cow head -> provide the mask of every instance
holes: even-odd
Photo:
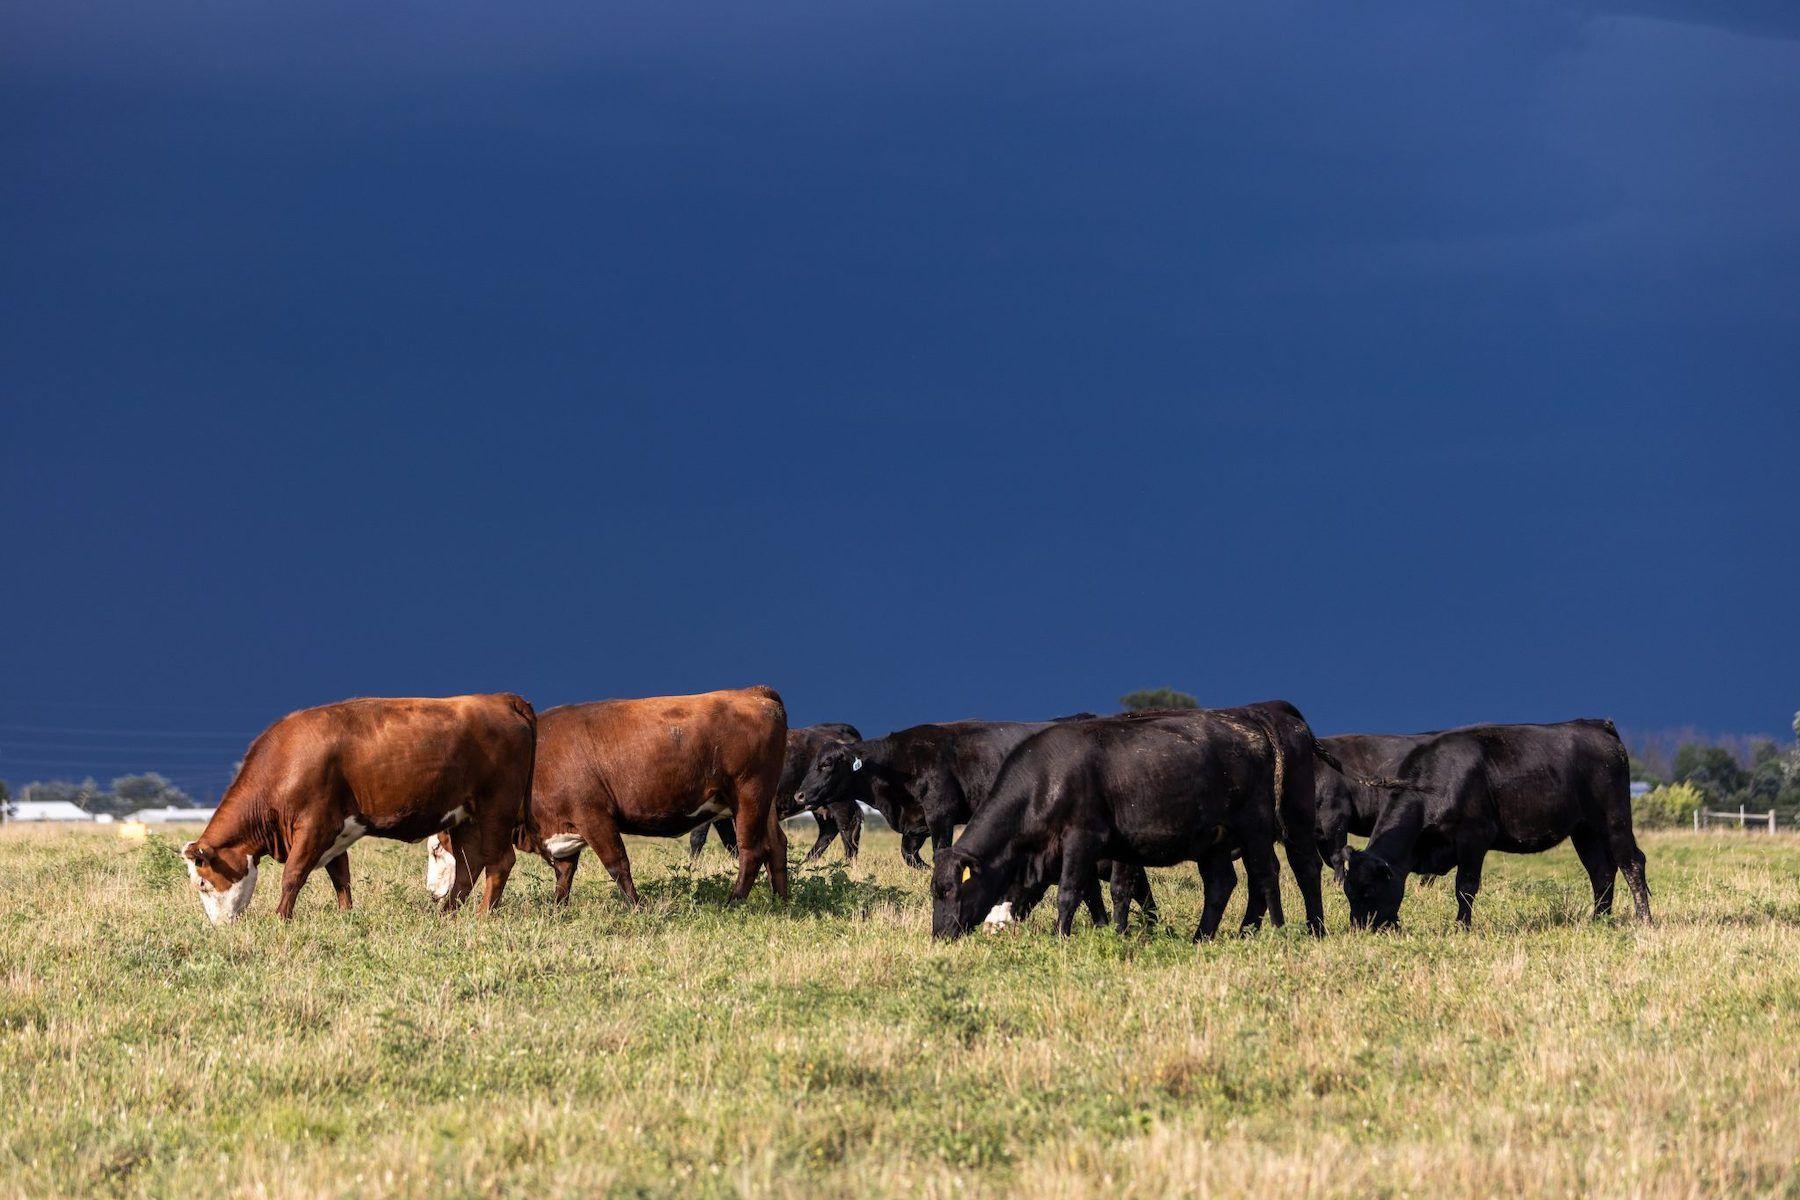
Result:
[[[455,861],[447,834],[438,833],[426,839],[425,845],[427,854],[426,869],[426,886],[433,898],[441,902],[450,892],[455,876]]]
[[[861,755],[853,746],[840,744],[826,747],[814,760],[794,798],[797,805],[808,808],[822,807],[848,799],[868,800],[868,767]]]
[[[215,925],[234,921],[248,906],[254,894],[258,872],[256,856],[237,848],[215,849],[194,840],[183,847],[183,856],[207,917]]]
[[[1398,914],[1405,890],[1405,873],[1377,854],[1345,848],[1344,855],[1347,861],[1343,882],[1353,924],[1358,927],[1378,929],[1398,926]]]
[[[932,932],[935,939],[955,939],[980,926],[1007,887],[1009,873],[994,866],[984,867],[953,847],[936,858],[931,889],[933,909]]]

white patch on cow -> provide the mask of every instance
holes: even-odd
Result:
[[[337,838],[319,859],[317,865],[322,866],[342,855],[347,849],[366,834],[367,828],[355,817],[350,817],[345,820]]]
[[[727,814],[730,810],[724,801],[715,796],[705,801],[697,808],[688,814],[690,819],[698,820],[709,820]]]
[[[199,874],[197,866],[190,859],[187,863],[188,872],[197,885],[203,909],[210,922],[217,925],[233,922],[248,907],[255,890],[258,872],[257,861],[251,857],[245,876],[227,889],[221,891]]]
[[[442,835],[434,835],[426,841],[427,856],[426,873],[426,885],[430,894],[436,899],[441,901],[447,896],[453,885],[455,873],[455,860],[449,845],[449,839]]]
[[[466,806],[458,806],[445,815],[443,822],[443,828],[449,828],[461,823],[467,819],[468,815]]]
[[[576,856],[585,844],[584,838],[575,834],[558,834],[544,839],[543,844],[546,851],[552,859],[562,859]]]
[[[1013,922],[1012,907],[1010,901],[1003,901],[993,907],[984,919],[984,926],[998,928]]]

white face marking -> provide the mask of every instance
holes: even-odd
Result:
[[[355,817],[346,818],[336,840],[319,859],[318,865],[323,866],[344,853],[349,847],[366,834],[366,827]]]
[[[438,834],[426,840],[427,857],[426,872],[426,885],[430,894],[440,901],[447,896],[454,882],[455,862],[446,837]]]
[[[547,853],[554,859],[568,858],[577,855],[586,842],[577,834],[556,834],[544,840],[544,846]]]
[[[466,806],[458,806],[445,815],[443,822],[443,828],[449,828],[465,821],[468,816]]]
[[[200,875],[196,864],[187,859],[188,872],[197,885],[203,909],[210,922],[216,925],[232,922],[248,907],[256,886],[258,870],[256,860],[251,857],[245,877],[221,892],[209,881]]]
[[[997,928],[1012,923],[1013,919],[1011,901],[1002,901],[991,909],[984,920],[984,925]]]

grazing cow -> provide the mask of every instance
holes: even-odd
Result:
[[[1194,938],[1212,937],[1236,882],[1232,853],[1241,851],[1252,889],[1262,891],[1272,912],[1279,912],[1274,849],[1283,819],[1278,802],[1280,777],[1293,764],[1285,762],[1282,738],[1270,736],[1268,723],[1239,709],[1138,712],[1047,727],[1020,745],[1007,761],[986,804],[974,813],[957,842],[936,860],[932,887],[934,938],[957,938],[974,926],[1032,862],[1047,854],[1060,858],[1057,932],[1066,935],[1104,857],[1135,865],[1164,866],[1197,862],[1205,884],[1204,910]],[[1309,818],[1305,831],[1309,851],[1313,829]]]
[[[415,842],[443,831],[456,864],[441,896],[446,912],[460,905],[483,868],[510,852],[509,841],[523,814],[532,779],[536,717],[530,704],[514,694],[496,694],[437,699],[357,699],[296,712],[274,723],[253,742],[240,769],[201,836],[184,847],[183,854],[207,916],[216,924],[233,920],[248,906],[257,882],[257,862],[265,854],[284,864],[278,916],[290,919],[300,889],[315,866],[324,866],[335,888],[340,908],[352,906],[346,849],[364,835]],[[481,905],[484,911],[499,901],[499,890],[491,876]]]
[[[1468,927],[1486,852],[1537,853],[1570,839],[1591,880],[1596,918],[1611,911],[1615,875],[1623,869],[1640,919],[1651,919],[1644,856],[1635,842],[1632,825],[1627,754],[1611,721],[1586,719],[1546,725],[1482,725],[1447,731],[1414,748],[1396,769],[1400,784],[1386,793],[1365,851],[1350,851],[1344,885],[1353,923],[1368,927],[1396,926],[1408,873],[1441,875],[1455,867],[1459,923]]]
[[[1275,786],[1279,837],[1302,895],[1309,931],[1318,936],[1324,932],[1316,785],[1320,766],[1342,773],[1350,770],[1320,745],[1302,714],[1289,701],[1271,700],[1234,708],[1207,710],[1255,725],[1269,741],[1275,757]],[[1251,888],[1240,930],[1247,932],[1258,929],[1271,906],[1273,923],[1278,927],[1285,924],[1278,887],[1268,891]],[[1195,710],[1165,709],[1125,715],[1153,715],[1173,720]],[[1121,880],[1115,876],[1114,895],[1135,890],[1134,881],[1128,876]],[[1376,781],[1352,772],[1351,778],[1358,786],[1371,787]],[[1153,900],[1146,905],[1147,916],[1155,909]],[[1272,878],[1279,878],[1278,868],[1271,864]]]
[[[803,858],[802,865],[808,864],[820,857],[841,832],[847,861],[854,861],[859,853],[863,819],[860,805],[853,800],[845,800],[829,806],[806,807],[797,799],[801,782],[819,753],[827,746],[861,740],[861,734],[854,726],[843,723],[824,723],[788,730],[782,771],[777,790],[777,812],[783,820],[808,810],[818,824],[818,835],[813,846]],[[696,859],[703,851],[710,828],[730,853],[736,853],[735,832],[731,821],[721,820],[697,829],[690,835],[690,854]]]
[[[1383,801],[1388,793],[1380,784],[1393,779],[1402,761],[1411,751],[1440,734],[1441,730],[1411,735],[1350,734],[1319,738],[1319,744],[1337,761],[1337,768],[1327,767],[1317,772],[1316,787],[1319,851],[1326,864],[1332,867],[1340,884],[1345,873],[1347,836],[1369,837]]]
[[[682,836],[729,813],[734,822],[740,871],[729,898],[741,901],[766,863],[775,895],[788,898],[787,845],[774,804],[787,734],[785,708],[773,688],[755,687],[685,696],[593,702],[549,709],[539,716],[536,766],[529,805],[515,846],[541,855],[555,872],[555,903],[566,902],[582,847],[595,850],[630,906],[639,903],[621,835]],[[431,843],[427,886],[441,887],[447,846]],[[514,862],[509,852],[490,869],[490,890],[499,893]]]
[[[1048,722],[996,722],[972,720],[914,726],[876,739],[863,739],[827,747],[819,753],[800,785],[799,799],[808,806],[837,804],[857,799],[875,808],[902,837],[903,857],[913,866],[922,833],[930,835],[935,857],[949,847],[956,825],[967,820],[985,800],[1006,757],[1022,741],[1052,724],[1089,718],[1085,713]]]

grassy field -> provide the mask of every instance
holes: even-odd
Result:
[[[932,945],[923,876],[900,865],[891,835],[870,835],[860,864],[796,871],[793,904],[778,909],[763,882],[743,909],[722,909],[730,865],[715,846],[692,873],[675,842],[637,842],[631,849],[646,908],[628,913],[595,861],[585,859],[568,910],[549,910],[549,871],[524,862],[497,917],[440,919],[426,905],[419,848],[364,841],[353,850],[357,911],[339,915],[321,873],[287,928],[272,917],[275,875],[238,926],[207,927],[170,839],[135,846],[103,833],[9,829],[0,840],[0,1195],[500,1196],[661,1195],[1132,1197],[1174,1195],[1800,1195],[1800,841],[1672,834],[1644,838],[1660,922],[1588,922],[1585,881],[1571,853],[1491,859],[1472,934],[1456,933],[1449,887],[1411,892],[1403,935],[1349,935],[1342,894],[1328,892],[1331,938],[1313,943],[1295,929],[1192,947],[1198,891],[1189,872],[1155,874],[1174,931],[1125,938],[1086,929],[1065,944],[1048,936],[1048,905],[1027,929]]]

